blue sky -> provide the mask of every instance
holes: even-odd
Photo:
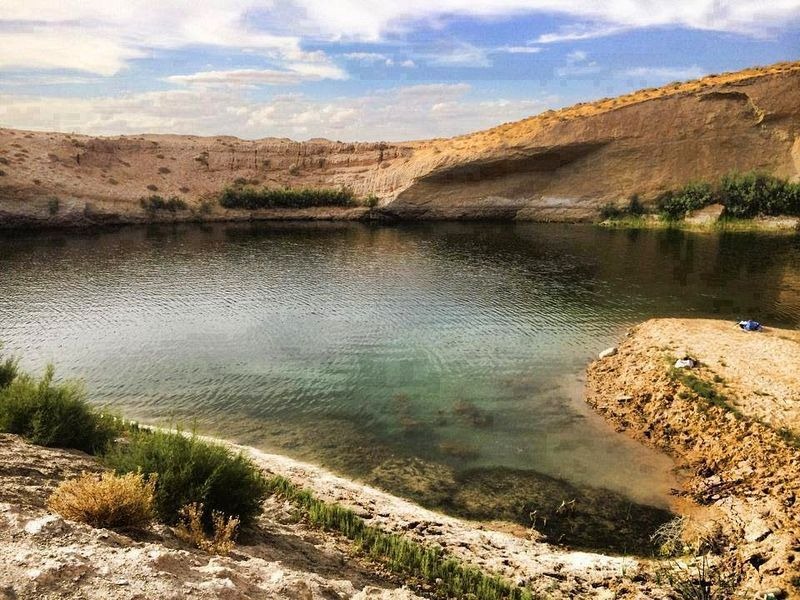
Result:
[[[529,116],[540,111],[702,75],[800,58],[800,0],[737,2],[723,0],[665,1],[596,0],[406,0],[394,3],[368,0],[103,0],[0,0],[0,126],[104,134],[152,132],[237,135],[245,138],[280,137],[355,140],[400,140],[454,135]]]

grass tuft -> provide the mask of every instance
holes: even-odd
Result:
[[[413,578],[419,578],[436,587],[437,596],[443,598],[479,598],[483,600],[533,600],[531,590],[513,585],[501,577],[488,575],[476,567],[469,566],[446,554],[439,548],[424,545],[397,534],[388,533],[368,524],[351,510],[340,505],[319,500],[309,491],[296,486],[284,477],[275,476],[268,480],[269,490],[274,494],[287,500],[298,507],[311,525],[326,530],[338,532],[354,542],[365,555],[384,564],[395,573]]]
[[[176,535],[184,541],[204,551],[220,555],[227,555],[234,547],[240,519],[233,517],[228,517],[217,511],[212,511],[212,532],[210,536],[206,534],[203,522],[204,508],[201,503],[192,503],[183,507],[180,512],[180,519],[175,531]]]
[[[65,518],[84,523],[98,528],[121,529],[144,529],[150,525],[154,516],[154,489],[156,478],[152,477],[146,482],[141,473],[132,473],[120,476],[107,472],[98,476],[86,473],[77,478],[62,482],[48,500],[48,507]]]

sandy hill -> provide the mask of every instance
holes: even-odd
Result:
[[[220,210],[214,201],[221,189],[237,181],[270,186],[349,186],[359,195],[375,194],[383,200],[377,213],[398,218],[510,218],[538,220],[586,220],[596,217],[600,205],[639,193],[646,201],[662,191],[695,179],[713,179],[732,170],[758,169],[793,179],[800,178],[800,61],[718,75],[547,112],[527,119],[456,138],[402,143],[345,143],[316,139],[304,142],[273,138],[249,141],[227,136],[208,137],[165,135],[98,137],[0,129],[0,223],[41,222],[123,222],[181,218],[363,218],[367,209],[301,211],[253,215]],[[139,198],[153,194],[183,197],[196,211],[183,214],[150,215],[139,206]]]

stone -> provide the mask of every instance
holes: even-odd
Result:
[[[617,354],[618,350],[616,347],[611,347],[599,353],[598,358],[600,359],[604,359],[613,356]]]
[[[744,532],[744,538],[746,542],[751,543],[760,541],[767,537],[772,531],[768,524],[762,518],[755,518],[746,525]]]
[[[720,204],[713,204],[692,212],[685,219],[686,223],[696,225],[703,225],[715,223],[724,215],[725,209],[724,205]]]

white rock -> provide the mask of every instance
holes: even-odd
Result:
[[[749,543],[761,541],[769,535],[772,531],[768,524],[762,518],[755,518],[749,522],[745,528],[744,535],[745,541]]]
[[[602,359],[616,355],[618,351],[616,347],[611,347],[599,353],[598,358]]]

